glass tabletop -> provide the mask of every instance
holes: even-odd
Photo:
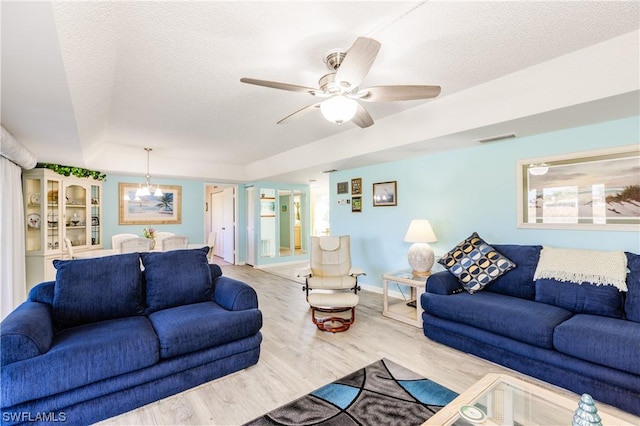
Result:
[[[467,426],[479,424],[512,425],[570,425],[576,407],[570,409],[556,403],[551,400],[537,395],[534,389],[528,390],[515,384],[503,381],[498,381],[484,391],[473,403],[460,408],[460,416],[452,425]]]

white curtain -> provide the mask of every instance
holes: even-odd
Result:
[[[21,167],[27,169],[35,167],[36,163],[35,157],[20,144],[3,126],[1,130],[0,157],[0,180],[1,184],[0,201],[0,320],[4,319],[14,308],[26,299],[25,237],[24,210],[21,176]]]

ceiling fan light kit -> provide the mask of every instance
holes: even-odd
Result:
[[[322,114],[327,120],[338,124],[339,125],[352,119],[356,113],[359,104],[354,100],[342,95],[336,95],[324,101],[320,105],[320,109]]]
[[[325,54],[324,62],[332,72],[321,77],[318,83],[319,89],[284,83],[243,77],[239,80],[244,83],[283,90],[306,93],[316,97],[327,99],[319,103],[312,104],[297,111],[278,121],[279,125],[294,116],[300,116],[302,112],[312,111],[314,107],[319,106],[322,114],[327,120],[338,125],[350,121],[362,128],[370,127],[374,122],[367,110],[357,101],[372,102],[401,101],[429,99],[438,96],[441,90],[440,86],[413,85],[409,86],[380,86],[360,89],[360,85],[368,73],[376,58],[381,46],[377,40],[359,36],[349,50],[335,49],[330,51]]]

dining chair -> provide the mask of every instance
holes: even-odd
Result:
[[[207,245],[209,246],[209,251],[207,255],[210,263],[213,261],[214,253],[214,249],[216,244],[217,232],[213,231],[209,233]]]
[[[124,253],[139,252],[149,252],[151,249],[151,240],[147,238],[141,237],[136,237],[134,238],[126,239],[120,242],[119,251],[122,255]]]
[[[164,251],[174,250],[181,249],[186,249],[188,246],[188,238],[184,236],[173,235],[162,239],[161,242],[161,250]]]
[[[112,241],[112,249],[119,251],[120,247],[120,243],[125,240],[139,237],[138,235],[129,233],[124,233],[120,234],[116,234],[111,237]]]
[[[73,247],[70,239],[68,238],[64,238],[65,247],[67,252],[68,258],[71,259],[75,259],[73,251]]]

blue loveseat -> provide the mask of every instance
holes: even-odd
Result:
[[[464,291],[459,280],[449,271],[438,272],[428,279],[426,292],[422,296],[424,334],[430,339],[483,358],[578,393],[588,393],[598,400],[615,406],[640,416],[640,255],[626,253],[628,271],[626,280],[627,292],[621,292],[611,285],[593,285],[587,282],[579,284],[547,279],[533,279],[542,246],[492,245],[496,250],[514,263],[515,267],[488,284],[482,291],[471,293]]]
[[[133,253],[94,259],[54,261],[57,270],[56,281],[42,283],[33,288],[27,301],[16,308],[1,324],[1,392],[2,424],[42,421],[48,423],[89,424],[130,410],[250,366],[257,363],[260,351],[262,318],[255,291],[248,284],[223,276],[219,266],[208,264],[205,249],[149,253]]]

